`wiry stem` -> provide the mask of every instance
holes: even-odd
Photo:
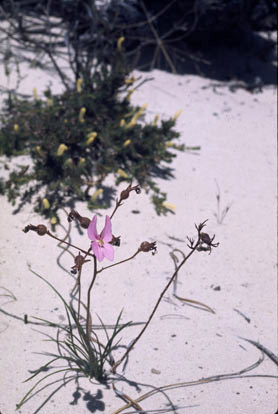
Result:
[[[137,254],[141,252],[141,251],[139,248],[132,256],[119,262],[113,264],[103,268],[102,269],[97,271],[97,273],[101,273],[103,271],[107,269],[118,265],[126,262],[130,260],[131,260],[137,256]]]
[[[94,258],[94,272],[92,280],[87,293],[87,308],[86,327],[86,332],[88,340],[89,342],[91,337],[90,332],[90,300],[91,290],[95,282],[97,274],[97,263],[95,255]]]
[[[86,255],[87,256],[95,257],[94,254],[89,253],[89,252],[82,249],[81,248],[74,245],[70,243],[65,241],[65,240],[60,239],[48,231],[47,230],[46,234],[60,242],[63,243],[67,244],[67,245],[80,251]]]
[[[191,251],[189,253],[182,261],[179,266],[178,265],[169,281],[161,293],[145,325],[139,334],[132,343],[131,345],[120,359],[114,364],[113,369],[113,373],[115,373],[116,368],[119,366],[128,355],[130,351],[134,348],[135,345],[141,337],[149,325],[162,299],[169,287],[175,279],[179,271],[184,264],[196,250],[200,243],[201,238],[200,237],[201,231],[204,226],[205,226],[205,221],[198,226],[199,227],[196,226],[198,233],[198,238],[195,244],[191,247]]]

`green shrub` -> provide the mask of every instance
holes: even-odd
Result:
[[[163,206],[166,196],[155,183],[155,177],[169,178],[173,175],[168,165],[176,155],[173,150],[183,150],[184,146],[175,144],[179,134],[174,128],[176,117],[157,122],[157,117],[151,122],[144,122],[145,107],[131,106],[130,99],[136,80],[130,77],[122,59],[122,54],[118,52],[115,56],[115,63],[109,68],[103,63],[94,73],[77,80],[75,88],[56,96],[50,89],[44,92],[44,99],[38,99],[35,87],[32,99],[22,99],[10,93],[1,116],[0,143],[0,154],[10,157],[25,154],[30,155],[32,163],[10,170],[9,179],[1,182],[1,190],[14,205],[20,199],[19,208],[27,202],[32,202],[35,210],[52,219],[53,224],[60,220],[56,211],[61,207],[69,206],[73,208],[76,200],[86,201],[90,209],[108,207],[115,191],[103,184],[108,174],[114,174],[117,184],[123,181],[130,183],[133,179],[148,192],[151,190],[152,200],[158,214],[167,212],[167,208]]]

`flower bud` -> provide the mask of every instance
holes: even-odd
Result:
[[[15,133],[16,131],[16,134],[19,130],[19,128],[18,124],[14,124],[14,126],[13,127]]]
[[[117,170],[118,175],[123,178],[128,178],[128,174],[120,168]]]
[[[35,100],[38,100],[38,96],[36,87],[34,87],[32,93],[33,91],[33,96]]]
[[[130,145],[131,141],[132,140],[128,139],[124,142],[123,147],[128,147],[126,146]]]
[[[163,201],[162,204],[162,206],[169,210],[175,211],[176,210],[176,206],[173,204],[166,201]]]
[[[145,241],[141,243],[140,248],[141,251],[146,252],[153,251],[153,254],[157,251],[156,242],[149,242]]]
[[[180,115],[181,115],[182,111],[180,108],[174,115],[172,119],[173,119],[175,122]]]
[[[160,117],[156,114],[154,119],[152,123],[152,126],[156,126],[159,118]]]
[[[47,198],[43,198],[42,202],[44,209],[49,209],[50,208],[50,204]]]
[[[82,86],[83,80],[84,79],[81,78],[77,79],[76,85],[76,89],[78,93],[81,93],[82,89]]]
[[[125,39],[122,35],[117,41],[117,49],[120,53],[122,50],[122,43],[123,43]]]
[[[64,152],[68,149],[68,146],[62,143],[63,144],[60,144],[57,150],[57,155],[58,157],[62,156]]]
[[[94,142],[95,139],[97,135],[97,132],[92,132],[88,134],[88,138],[86,142],[86,145],[89,145]]]
[[[81,158],[80,159],[78,165],[80,167],[82,167],[82,164],[83,166],[86,161],[84,157],[83,157]]]
[[[86,217],[82,217],[76,210],[72,209],[69,214],[68,217],[68,222],[72,222],[73,218],[74,219],[78,220],[82,228],[86,229],[88,228],[91,221],[90,219]]]
[[[83,106],[80,110],[79,115],[79,121],[82,123],[86,122],[85,121],[84,116],[86,112],[86,108],[84,107]]]
[[[206,233],[200,233],[200,238],[202,242],[208,245],[211,243],[211,239],[209,235]]]
[[[130,192],[128,188],[124,190],[120,193],[120,199],[123,200],[127,199],[129,196],[129,194]]]
[[[57,223],[57,218],[56,217],[52,217],[50,221],[52,225],[58,224]]]
[[[42,236],[46,234],[47,233],[47,229],[45,225],[44,225],[41,224],[37,226],[37,230],[36,230],[38,235]]]
[[[121,243],[120,238],[122,236],[114,236],[112,233],[112,239],[110,243],[111,245],[119,247],[120,245],[120,241]]]
[[[31,224],[28,224],[23,230],[24,233],[26,233],[30,231],[30,230],[33,231],[37,232],[38,235],[42,236],[46,234],[47,234],[48,230],[47,230],[46,226],[41,224],[37,226],[35,226]]]
[[[92,195],[90,199],[91,202],[93,202],[103,193],[103,189],[97,189]]]

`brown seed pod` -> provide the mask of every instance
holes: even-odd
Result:
[[[46,234],[47,233],[47,229],[45,225],[41,224],[39,225],[38,225],[36,230],[38,235],[42,236]]]

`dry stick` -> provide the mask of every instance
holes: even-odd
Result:
[[[179,300],[189,304],[192,303],[192,304],[200,306],[202,308],[203,308],[211,313],[215,314],[215,312],[212,308],[205,304],[201,302],[191,299],[183,298],[175,294],[173,296]]]
[[[163,297],[167,290],[174,280],[179,270],[194,252],[198,246],[200,242],[200,232],[198,229],[198,239],[195,245],[191,250],[190,252],[184,259],[176,269],[169,281],[166,285],[162,292],[151,313],[148,320],[143,328],[139,334],[132,343],[133,344],[129,347],[120,360],[115,363],[112,369],[115,374],[115,369],[120,365],[130,352],[143,334],[146,329],[150,323]]]
[[[177,72],[166,50],[163,44],[163,43],[159,37],[157,32],[154,27],[148,15],[147,10],[145,6],[144,1],[141,1],[140,3],[143,9],[148,23],[153,33],[158,45],[162,52],[172,71],[172,73],[177,74]]]
[[[214,314],[215,314],[215,311],[210,307],[202,302],[191,299],[183,298],[177,295],[177,281],[178,273],[173,283],[173,296],[179,300],[185,302],[185,303],[189,303],[200,306],[206,310]],[[177,256],[173,253],[176,252],[176,251],[182,254],[183,258],[185,258],[185,256],[183,252],[179,249],[175,248],[170,254],[170,256],[174,262],[175,268],[176,271],[177,267],[178,260]]]
[[[117,389],[115,386],[114,381],[112,384],[112,387],[116,395],[121,398],[131,406],[132,406],[141,413],[144,413],[144,411],[140,405],[130,397],[126,394],[118,390]]]
[[[198,380],[196,380],[185,382],[169,384],[161,387],[157,387],[157,388],[148,392],[134,400],[133,401],[137,403],[153,395],[158,392],[171,389],[184,387],[197,385],[204,384],[212,382],[236,378],[234,379],[254,377],[251,375],[242,375],[256,368],[262,363],[264,359],[263,353],[260,359],[250,366],[237,372],[227,374],[223,374],[212,376]],[[116,410],[111,414],[118,414],[123,411],[132,406],[133,404],[129,403],[124,406]],[[261,375],[257,374],[256,377],[262,377],[266,378],[268,377],[273,378],[277,378],[277,376]]]

